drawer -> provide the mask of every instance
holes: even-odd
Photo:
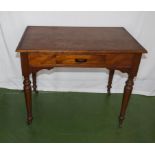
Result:
[[[28,58],[29,56],[29,62],[30,66],[35,67],[52,67],[57,66],[57,67],[61,66],[77,67],[115,67],[113,68],[120,67],[128,67],[132,66],[133,62],[133,59],[134,55],[132,54],[120,54],[118,53],[114,54],[110,54],[98,55],[84,54],[86,55],[72,54],[70,55],[62,53],[57,54],[53,53],[49,53],[43,52],[45,53],[39,52],[35,52],[33,53],[29,53]]]
[[[57,55],[56,58],[56,64],[60,65],[58,64],[60,64],[68,66],[91,66],[104,65],[105,63],[105,56],[103,55]]]
[[[28,58],[29,58],[29,62],[30,66],[35,67],[50,67],[55,65],[55,54],[51,53],[45,53],[47,52],[42,53],[36,52],[37,53],[33,52],[35,53],[29,53]]]

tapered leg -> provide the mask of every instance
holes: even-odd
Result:
[[[126,84],[124,88],[124,92],[123,97],[121,109],[119,119],[119,126],[122,127],[122,124],[125,117],[126,107],[127,109],[128,104],[132,91],[134,83],[133,81],[134,77],[135,76],[130,76],[129,74],[128,81],[127,79]]]
[[[32,118],[33,120],[32,113],[32,108],[31,93],[31,83],[29,79],[29,76],[24,76],[24,83],[23,81],[24,87],[24,91],[26,103],[27,113],[27,123],[30,124],[32,123]]]
[[[36,93],[38,93],[37,89],[36,78],[36,72],[33,72],[32,74],[33,86],[33,91]]]
[[[111,94],[110,89],[111,91],[113,77],[114,73],[114,70],[110,70],[109,73],[109,78],[107,88],[107,92],[109,96]]]

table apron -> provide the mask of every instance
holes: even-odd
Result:
[[[86,67],[95,68],[103,68],[103,67],[107,68],[120,69],[120,68],[127,69],[132,68],[134,61],[135,54],[110,54],[94,55],[84,54],[86,55],[74,54],[68,55],[64,54],[60,55],[61,54],[56,55],[55,53],[37,53],[33,52],[35,53],[29,53],[28,56],[29,66],[32,68],[42,68],[46,69],[54,67],[77,67],[82,68]]]

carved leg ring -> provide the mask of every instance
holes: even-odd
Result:
[[[29,79],[29,77],[24,77],[24,83],[23,81],[24,87],[24,91],[26,103],[27,113],[27,123],[30,124],[32,123],[32,118],[33,120],[32,113],[32,109],[31,94],[31,83]]]
[[[125,119],[125,115],[126,109],[128,105],[129,100],[131,95],[134,83],[133,80],[134,77],[130,76],[129,75],[127,82],[126,80],[126,84],[124,88],[124,92],[123,97],[121,109],[119,119],[119,126],[122,127],[123,120]]]
[[[109,96],[111,93],[110,91],[112,87],[112,83],[114,72],[114,70],[110,70],[109,74],[109,78],[107,88],[107,92]]]
[[[33,89],[35,93],[38,93],[37,89],[36,78],[36,72],[33,72],[32,75],[33,85]]]

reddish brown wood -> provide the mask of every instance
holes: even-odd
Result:
[[[125,115],[126,111],[129,101],[132,91],[134,83],[134,81],[133,81],[135,76],[137,75],[138,69],[140,62],[141,58],[141,54],[137,55],[137,53],[134,57],[133,61],[132,66],[129,71],[128,74],[128,78],[126,82],[126,84],[124,88],[124,92],[123,97],[121,109],[119,117],[119,126],[122,127],[123,120],[125,119]]]
[[[21,57],[22,71],[24,78],[24,90],[26,102],[27,112],[27,119],[30,124],[32,120],[31,90],[31,88],[29,76],[32,72],[33,86],[34,91],[37,91],[36,78],[36,72],[42,69],[50,69],[54,67],[89,67],[93,68],[98,67],[104,67],[110,70],[108,86],[107,87],[109,95],[113,77],[114,70],[119,70],[124,73],[128,73],[128,79],[125,86],[121,109],[119,119],[120,126],[122,125],[129,100],[133,87],[133,79],[137,74],[139,65],[141,58],[142,53],[146,53],[146,51],[125,29],[121,27],[56,27],[44,27],[28,26],[18,46],[16,51],[21,53]]]
[[[130,53],[132,54],[126,53],[127,54],[115,53],[104,53],[104,52],[101,54],[96,53],[92,54],[92,53],[83,54],[78,52],[74,54],[73,54],[66,52],[58,52],[60,53],[54,52],[30,52],[29,54],[28,52],[29,63],[31,67],[67,67],[65,66],[72,67],[115,67],[113,68],[118,67],[130,68],[132,65],[132,61],[135,55],[136,54]],[[86,60],[82,62],[80,62],[76,61],[79,59],[81,60]]]
[[[33,84],[33,89],[35,93],[38,93],[37,89],[36,78],[36,72],[32,72],[32,76]]]
[[[45,67],[49,67],[55,65],[56,61],[55,63],[55,54],[47,52],[38,52],[40,53],[36,52],[32,52],[34,53],[29,53],[28,58],[29,56],[29,64],[33,67],[42,67],[44,65]]]
[[[112,68],[109,72],[109,78],[107,88],[107,92],[109,96],[111,93],[110,91],[112,87],[112,83],[114,72],[114,70]]]
[[[99,52],[103,53],[103,51],[108,53],[110,52],[114,53],[119,52],[128,53],[126,52],[132,53],[136,53],[147,52],[123,27],[58,27],[36,26],[28,26],[26,29],[22,39],[17,49],[17,52],[24,52],[45,51],[54,51],[58,52],[67,51],[89,51],[89,53],[95,53],[95,52],[99,53]]]
[[[24,85],[24,91],[26,103],[27,113],[27,123],[30,124],[31,124],[33,118],[32,115],[32,105],[31,90],[31,83],[29,77],[30,72],[29,67],[28,58],[28,54],[26,53],[21,53],[21,60],[22,72],[24,79],[23,83]]]
[[[88,55],[90,54],[84,55],[68,55],[63,54],[56,56],[56,64],[65,65],[63,66],[67,65],[69,66],[70,64],[70,66],[74,65],[79,67],[82,66],[88,66],[95,65],[93,66],[99,65],[103,65],[104,67],[105,63],[105,55]]]
[[[134,84],[133,79],[134,77],[130,75],[129,74],[128,81],[127,79],[126,84],[124,90],[123,98],[122,103],[121,110],[119,118],[119,126],[122,127],[122,124],[125,117],[126,108],[127,108],[129,100],[133,87]]]
[[[107,66],[114,67],[118,66],[125,67],[131,67],[132,65],[132,60],[133,60],[135,55],[131,53],[129,54],[130,53],[123,54],[125,53],[121,54],[123,53],[114,53],[112,54],[106,54],[106,62]]]

